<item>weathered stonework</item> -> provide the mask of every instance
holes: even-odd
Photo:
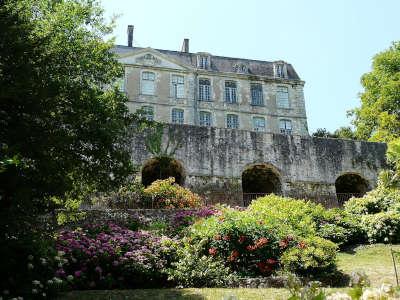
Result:
[[[276,134],[218,128],[212,128],[184,125],[170,125],[176,135],[182,136],[183,146],[177,150],[175,157],[182,165],[185,171],[185,178],[184,185],[203,194],[208,191],[237,192],[242,192],[242,174],[245,169],[254,164],[265,164],[276,170],[281,183],[282,194],[287,196],[303,194],[307,196],[320,195],[335,196],[335,182],[338,177],[344,174],[357,174],[366,180],[370,188],[375,187],[378,174],[381,169],[385,167],[385,160],[386,144],[338,139],[316,138],[305,136]],[[131,146],[134,148],[132,160],[138,165],[142,165],[152,157],[143,144],[144,135],[136,135]]]

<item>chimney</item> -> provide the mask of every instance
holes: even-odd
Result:
[[[134,26],[132,25],[128,25],[127,29],[128,41],[128,47],[133,47],[133,34]]]
[[[188,53],[189,53],[189,40],[190,39],[186,38],[183,40],[182,49],[181,47],[181,52]]]

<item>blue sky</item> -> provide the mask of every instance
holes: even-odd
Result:
[[[377,53],[389,47],[394,40],[400,40],[400,0],[302,0],[248,0],[244,1],[226,0],[185,0],[145,0],[139,1],[101,0],[107,16],[120,15],[115,29],[116,43],[126,45],[126,28],[129,23],[135,26],[134,39],[135,46],[176,50],[180,50],[183,38],[190,38],[190,52],[204,51],[216,55],[265,60],[285,60],[293,65],[301,78],[306,81],[305,90],[306,107],[310,132],[314,131],[318,128],[326,128],[331,131],[350,124],[350,119],[346,117],[346,111],[359,105],[358,93],[362,91],[360,76],[371,69],[371,58]]]

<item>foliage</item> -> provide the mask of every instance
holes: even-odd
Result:
[[[354,118],[353,123],[356,129],[356,136],[360,139],[375,141],[387,142],[400,137],[400,83],[400,42],[394,42],[390,48],[378,54],[373,58],[372,71],[363,75],[361,79],[361,83],[364,89],[361,95],[361,107],[354,109],[351,113]]]
[[[400,192],[396,189],[389,189],[379,184],[377,188],[369,192],[361,198],[352,198],[345,203],[344,208],[346,211],[354,215],[371,214],[377,213],[390,210],[394,208],[395,206],[400,204]]]
[[[337,245],[332,242],[319,237],[314,237],[310,238],[307,238],[299,242],[296,247],[292,247],[283,253],[281,260],[285,270],[304,275],[316,275],[319,273],[333,271],[335,268],[335,260],[337,248]]]
[[[25,233],[20,232],[15,234],[7,244],[7,247],[0,247],[0,256],[8,259],[2,259],[1,270],[2,268],[0,286],[4,296],[9,297],[18,297],[40,299],[53,296],[56,292],[65,288],[65,283],[59,278],[54,276],[57,265],[64,263],[58,259],[52,238],[42,230],[32,230]]]
[[[171,175],[171,165],[174,159],[174,156],[177,150],[182,147],[182,142],[183,140],[182,133],[172,127],[168,127],[166,139],[166,144],[163,148],[163,142],[164,130],[165,126],[161,123],[153,122],[152,126],[149,127],[146,131],[145,140],[145,144],[148,151],[150,153],[154,156],[154,158],[158,163],[159,170],[158,179],[164,179]]]
[[[356,139],[356,137],[351,127],[340,127],[340,128],[336,130],[332,133],[330,132],[325,128],[318,128],[312,135],[313,137],[332,138],[351,139]]]
[[[313,242],[312,247],[317,248],[325,260],[320,269],[326,269],[326,265],[334,266],[336,252],[328,247],[333,245],[336,250],[336,244],[317,237],[317,229],[325,211],[322,206],[299,200],[295,200],[272,195],[254,200],[247,210],[241,211],[222,207],[221,212],[206,219],[202,219],[192,225],[189,231],[189,236],[195,241],[205,240],[203,253],[221,259],[234,270],[245,275],[259,275],[268,276],[284,265],[281,258],[289,250],[298,246],[307,258],[317,266],[319,262],[319,257],[315,257],[313,253],[302,248],[304,239],[316,240],[321,243]],[[299,272],[303,271],[299,266]]]
[[[167,268],[174,255],[171,245],[175,242],[168,238],[155,236],[148,232],[142,231],[133,231],[111,223],[103,225],[89,225],[80,229],[62,231],[57,239],[57,250],[65,252],[66,264],[55,272],[62,278],[67,278],[74,289],[101,288],[148,287],[162,285],[166,278],[165,268]]]
[[[287,283],[286,287],[289,291],[290,295],[288,300],[317,300],[321,299],[321,300],[325,299],[325,293],[323,289],[322,290],[321,285],[318,281],[313,281],[309,282],[306,286],[303,286],[301,282],[297,277],[292,274],[289,274]]]
[[[236,274],[231,272],[229,268],[225,266],[224,262],[209,256],[203,255],[201,251],[202,247],[201,243],[195,244],[190,244],[185,242],[177,249],[177,261],[172,263],[172,267],[168,271],[170,280],[179,285],[185,287],[225,287],[234,284],[237,280]]]
[[[105,193],[98,193],[93,196],[91,196],[88,204],[93,207],[110,208],[117,209],[130,208],[134,208],[141,207],[144,187],[137,179],[127,181],[127,182],[119,187],[118,190]]]
[[[201,198],[196,194],[187,189],[175,184],[175,179],[172,177],[164,180],[158,180],[154,181],[151,185],[144,190],[144,197],[146,202],[151,203],[151,207],[156,208],[192,208],[197,207],[201,205]]]
[[[353,215],[341,209],[329,209],[324,212],[323,217],[318,223],[317,235],[321,237],[329,240],[337,244],[341,247],[347,246],[347,245],[365,241],[365,235],[359,223],[359,219]]]
[[[305,237],[316,235],[330,240],[340,245],[342,245],[359,240],[361,233],[357,221],[354,220],[353,216],[339,209],[334,209],[326,210],[322,205],[309,201],[291,199],[273,195],[270,195],[253,202],[248,208],[259,215],[275,219],[280,223],[289,225],[290,229],[285,230],[295,229],[292,233]]]
[[[400,242],[400,213],[393,211],[388,211],[384,212],[381,212],[369,215],[363,215],[361,218],[361,226],[365,231],[367,235],[368,242],[373,243],[382,242],[389,243],[396,243]]]
[[[33,197],[43,198],[47,196],[64,196],[65,191],[80,190],[81,186],[88,185],[99,190],[105,190],[123,181],[133,169],[127,144],[131,124],[136,118],[129,113],[125,104],[126,98],[112,83],[123,74],[123,69],[111,51],[113,40],[104,41],[103,37],[111,33],[112,26],[104,22],[101,8],[94,2],[89,0],[69,1],[26,0],[12,1],[7,0],[1,5],[0,12],[1,27],[0,42],[0,84],[2,88],[0,96],[0,142],[6,146],[0,148],[0,157],[17,155],[25,162],[25,168],[9,168],[2,173],[0,190],[3,196],[11,202],[20,188]]]
[[[195,221],[204,218],[214,215],[219,211],[214,208],[210,207],[203,207],[193,210],[185,210],[179,211],[174,215],[170,225],[170,232],[173,233],[179,233],[185,230],[186,228],[195,223]]]

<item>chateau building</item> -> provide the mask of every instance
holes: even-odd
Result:
[[[189,52],[189,39],[184,39],[181,51],[176,51],[147,48],[132,47],[133,26],[128,26],[128,46],[117,45],[114,49],[125,68],[125,75],[120,84],[121,89],[126,93],[129,99],[129,107],[133,112],[141,108],[148,118],[164,123],[183,124],[209,127],[226,128],[299,135],[308,135],[307,122],[303,90],[304,82],[299,77],[291,64],[281,61],[271,62],[247,59],[217,56],[204,52],[193,53]]]
[[[185,38],[181,51],[133,47],[133,26],[128,26],[128,46],[117,45],[113,49],[125,70],[124,78],[120,78],[120,88],[127,94],[129,110],[134,111],[141,110],[147,118],[168,124],[163,139],[164,146],[169,145],[168,135],[172,129],[173,136],[182,137],[181,146],[174,154],[174,160],[168,169],[177,182],[217,202],[227,202],[239,205],[246,205],[256,196],[272,193],[295,197],[302,197],[320,202],[327,206],[342,205],[350,196],[360,196],[375,186],[379,171],[385,168],[385,144],[359,141],[310,137],[308,133],[303,89],[304,85],[291,64],[281,61],[272,62],[217,56],[205,52],[189,53],[189,40]],[[144,133],[137,133],[132,140],[132,159],[135,164],[142,166],[141,173],[142,183],[146,185],[159,178],[159,163],[143,144]]]

